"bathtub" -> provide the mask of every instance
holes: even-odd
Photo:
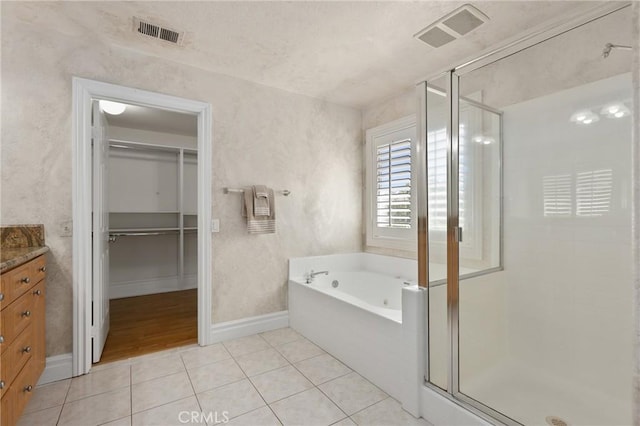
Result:
[[[347,254],[289,259],[289,321],[291,327],[369,380],[388,394],[399,400],[408,411],[417,413],[411,401],[422,382],[422,367],[419,363],[421,349],[416,336],[424,332],[424,318],[420,318],[420,313],[424,312],[425,292],[419,289],[416,283],[417,265],[415,260],[403,259],[364,253]],[[329,271],[328,275],[318,275],[307,285],[305,275],[311,271]]]
[[[402,323],[402,287],[416,284],[407,280],[377,273],[366,271],[341,271],[331,272],[327,275],[316,276],[311,284],[306,284],[304,278],[295,280],[293,284],[302,284],[307,287],[329,296],[340,300],[359,308],[396,322]]]

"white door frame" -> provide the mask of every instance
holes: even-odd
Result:
[[[92,242],[91,238],[92,190],[91,179],[92,163],[90,142],[91,138],[91,104],[93,99],[104,99],[181,112],[197,114],[197,138],[198,156],[197,177],[198,199],[198,274],[197,278],[198,316],[198,343],[203,346],[211,343],[212,289],[211,207],[212,203],[212,127],[211,104],[77,77],[72,78],[72,166],[73,238],[73,331],[72,375],[76,376],[88,373],[91,368],[91,327]]]

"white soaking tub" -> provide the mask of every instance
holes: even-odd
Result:
[[[415,260],[396,258],[365,253],[347,254],[291,259],[289,266],[289,319],[291,327],[352,368],[389,394],[402,402],[407,410],[414,411],[411,401],[421,382],[417,337],[424,324],[424,318],[419,322],[419,313],[423,312],[425,292],[418,289],[416,283],[417,265]],[[316,272],[328,271],[327,275],[317,275],[310,284],[305,278],[311,270]]]

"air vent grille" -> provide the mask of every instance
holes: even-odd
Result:
[[[414,35],[414,37],[433,47],[438,48],[459,38],[469,33],[481,25],[489,19],[486,15],[470,4],[466,4],[450,13],[433,23]]]
[[[184,37],[184,32],[180,32],[157,24],[152,23],[136,17],[134,17],[134,31],[139,34],[168,42],[177,45],[181,45]]]

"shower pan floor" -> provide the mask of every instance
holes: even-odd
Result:
[[[545,373],[521,363],[508,361],[476,378],[469,380],[461,379],[460,392],[527,425],[548,425],[546,418],[550,416],[560,418],[570,426],[583,425],[632,425],[631,390],[629,386],[629,400],[617,399],[581,386],[577,383],[568,381]]]

